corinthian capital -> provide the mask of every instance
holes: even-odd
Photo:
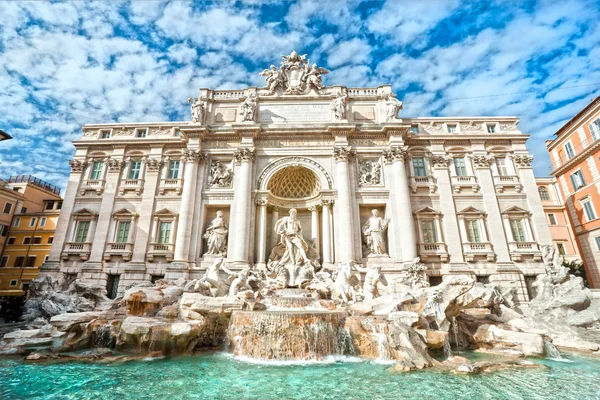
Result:
[[[516,165],[518,169],[525,168],[530,168],[532,162],[534,158],[534,156],[530,154],[523,154],[521,155],[515,155],[513,158]]]
[[[146,167],[148,171],[158,171],[161,167],[163,163],[164,162],[160,159],[150,158],[146,160]]]
[[[383,151],[383,157],[386,164],[392,163],[396,161],[404,161],[407,155],[406,147],[396,146],[391,146],[390,148]]]
[[[189,162],[199,163],[203,158],[203,156],[199,150],[184,149],[182,154],[182,158],[186,163]]]
[[[494,157],[487,155],[476,155],[472,157],[472,160],[475,168],[482,169],[489,168],[493,161],[494,161]]]
[[[119,160],[110,158],[107,161],[108,171],[111,172],[118,172],[122,171],[125,165],[125,163],[123,160]]]
[[[431,161],[434,167],[434,168],[438,168],[442,169],[443,168],[447,168],[451,160],[451,157],[447,155],[434,155],[431,157]]]
[[[85,168],[87,165],[87,161],[83,160],[84,161],[80,160],[72,159],[74,160],[69,160],[69,163],[71,167],[72,172],[82,172]]]
[[[336,146],[333,150],[333,157],[338,161],[348,161],[350,157],[352,157],[354,154],[352,147],[348,146],[349,147]]]
[[[243,147],[237,149],[234,153],[234,158],[237,163],[252,161],[254,159],[255,155],[255,150],[251,148]]]

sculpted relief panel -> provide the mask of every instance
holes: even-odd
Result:
[[[382,179],[382,170],[381,161],[378,159],[364,159],[359,161],[359,186],[363,187],[374,186],[382,186],[383,182]]]
[[[220,160],[212,160],[211,164],[210,169],[208,184],[209,187],[224,188],[228,188],[232,186],[232,180],[233,176],[232,172],[231,161],[227,162]]]

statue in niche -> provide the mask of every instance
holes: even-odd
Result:
[[[201,124],[203,123],[204,115],[204,104],[198,99],[188,98],[188,102],[189,102],[191,106],[191,110],[192,122]]]
[[[360,172],[359,185],[364,186],[375,186],[381,184],[381,165],[379,161],[374,162],[366,160],[361,162],[360,167]]]
[[[228,226],[223,218],[223,214],[221,210],[216,211],[216,218],[213,220],[203,236],[203,238],[207,239],[207,251],[204,255],[215,255],[226,256],[227,252],[227,240]]]
[[[403,109],[403,103],[397,99],[393,94],[389,93],[385,96],[386,123],[398,118],[399,111]]]
[[[268,90],[270,94],[273,94],[277,88],[283,85],[285,78],[285,76],[282,71],[278,70],[275,65],[271,65],[269,69],[265,69],[260,75],[265,77],[266,84],[263,88]]]
[[[283,265],[290,263],[296,265],[302,264],[310,262],[306,253],[308,246],[302,236],[302,228],[300,222],[296,217],[297,213],[297,209],[291,209],[288,217],[284,217],[278,220],[275,226],[275,232],[281,236],[281,241],[285,246],[286,249],[279,263]]]
[[[242,122],[255,122],[257,106],[257,100],[255,96],[249,95],[240,106],[240,110],[239,114],[241,115]]]
[[[356,264],[355,267],[359,272],[366,273],[363,288],[364,301],[368,301],[380,296],[378,289],[378,282],[386,286],[388,285],[387,281],[385,277],[381,272],[381,267],[378,263],[370,267],[364,268]]]
[[[387,229],[390,220],[379,217],[379,212],[375,208],[371,212],[371,216],[363,226],[362,231],[367,250],[367,255],[386,255],[385,240],[384,233]]]
[[[209,186],[214,187],[230,187],[232,182],[232,172],[230,167],[218,160],[214,160],[211,164]]]
[[[337,120],[342,120],[346,119],[347,96],[346,94],[340,94],[336,99],[332,101],[331,106],[331,110],[333,111],[334,117]]]

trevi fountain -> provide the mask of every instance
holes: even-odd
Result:
[[[187,160],[182,191],[176,179],[156,178],[163,161],[147,161],[145,186],[154,181],[156,192],[121,181],[123,193],[108,186],[101,191],[88,180],[67,188],[65,205],[50,259],[31,286],[22,322],[1,326],[0,398],[115,399],[151,398],[250,399],[522,399],[591,399],[600,397],[600,302],[578,277],[570,275],[547,241],[547,234],[537,222],[538,204],[528,197],[531,169],[526,155],[513,155],[521,183],[503,189],[516,204],[490,203],[497,188],[487,186],[492,151],[473,139],[474,152],[472,176],[460,181],[447,169],[452,148],[444,145],[434,119],[413,124],[432,136],[426,178],[405,171],[411,124],[397,118],[402,105],[387,88],[357,89],[323,86],[322,75],[328,73],[294,52],[283,58],[282,66],[264,70],[265,88],[203,94],[208,98],[191,99],[192,118],[186,138],[209,141],[211,133],[235,140],[223,126],[235,124],[243,144],[228,161],[228,147],[207,155],[197,150]],[[261,122],[274,132],[289,129],[268,124],[277,107],[258,107],[269,101],[307,101],[326,103],[331,124],[321,124],[333,139],[318,138],[318,143],[333,147],[333,154],[312,150],[326,162],[304,160],[285,149],[283,159],[253,148],[267,145],[254,128]],[[123,199],[143,205],[130,220],[157,228],[158,237],[138,234],[121,246],[98,244],[98,235],[110,235],[110,223],[131,217]],[[525,216],[531,243],[521,252],[498,240],[504,219],[517,215]],[[78,247],[68,237],[72,224],[92,220],[96,235]],[[203,194],[187,203],[188,183],[200,163],[206,175],[193,184]],[[252,180],[253,157],[269,159],[257,185]],[[112,159],[105,180],[117,179],[124,166]],[[473,225],[467,241],[462,223],[464,219],[482,222],[475,238]],[[84,173],[91,160],[72,162],[72,178]],[[481,122],[468,121],[461,142],[484,134],[470,131]],[[280,194],[302,191],[296,185],[305,185],[306,195],[285,197]],[[235,122],[226,122],[233,103],[237,105]],[[298,181],[276,181],[282,170]],[[524,151],[524,141],[513,145],[516,152]],[[120,284],[105,277],[120,273]],[[247,201],[256,194],[256,209]],[[532,272],[537,276],[530,282],[523,279]],[[306,130],[292,120],[292,129]],[[335,181],[328,172],[335,164]],[[221,100],[227,110],[216,111]],[[177,219],[177,226],[161,225]]]

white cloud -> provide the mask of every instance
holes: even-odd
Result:
[[[371,46],[364,40],[356,38],[339,43],[333,48],[330,51],[328,59],[328,66],[335,67],[346,64],[354,64],[369,63],[371,60]]]

